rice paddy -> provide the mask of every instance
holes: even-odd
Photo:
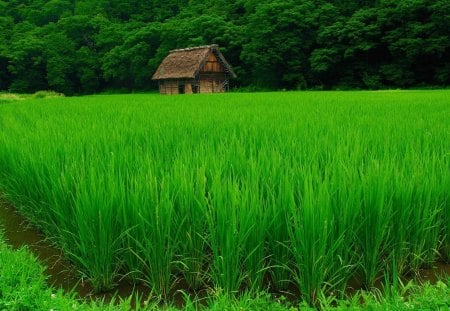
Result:
[[[325,295],[342,296],[351,285],[372,289],[378,282],[416,273],[419,269],[450,260],[450,91],[394,91],[390,92],[301,92],[181,96],[133,95],[98,96],[25,100],[0,106],[0,189],[18,209],[60,247],[97,291],[112,290],[121,277],[133,283],[146,282],[156,295],[167,298],[174,285],[182,278],[192,292],[207,288],[235,294],[245,291],[256,292],[267,289],[278,291],[298,291],[302,299],[312,305]]]

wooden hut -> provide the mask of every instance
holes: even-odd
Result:
[[[159,81],[159,90],[161,94],[180,94],[226,92],[229,88],[229,79],[237,77],[234,72],[219,50],[218,45],[203,46],[172,50],[169,54],[162,62],[151,79]]]

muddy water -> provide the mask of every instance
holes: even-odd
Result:
[[[61,288],[67,292],[75,290],[81,298],[110,300],[113,296],[118,297],[128,297],[132,294],[138,292],[142,298],[151,291],[145,286],[134,286],[124,281],[119,283],[116,289],[110,292],[99,294],[93,294],[93,290],[88,282],[83,282],[80,278],[75,267],[65,259],[62,251],[51,244],[40,231],[33,227],[25,218],[18,214],[14,208],[0,195],[0,227],[3,231],[5,240],[13,249],[17,249],[23,246],[27,246],[32,253],[45,265],[46,269],[45,273],[47,278],[47,283],[56,288]]]
[[[443,278],[448,277],[450,276],[450,264],[446,263],[439,262],[434,264],[432,268],[426,269],[420,269],[416,276],[415,275],[414,280],[418,282],[422,282],[429,281],[434,284],[435,283],[439,280]]]
[[[27,246],[32,252],[46,267],[46,272],[48,283],[53,286],[62,288],[67,291],[75,288],[82,296],[89,295],[92,290],[88,284],[80,282],[76,276],[76,269],[65,260],[62,251],[56,248],[47,240],[43,234],[34,228],[20,215],[0,196],[0,221],[6,241],[14,250],[23,246]]]

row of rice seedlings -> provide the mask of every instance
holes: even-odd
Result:
[[[440,208],[442,212],[438,217],[441,221],[441,231],[439,235],[441,245],[437,252],[441,255],[441,259],[446,260],[447,264],[450,263],[450,196],[449,192],[450,186],[450,151],[450,143],[448,140],[446,145],[442,146],[444,158],[434,162],[434,174],[441,177],[435,179],[435,183],[433,186],[435,190],[434,197],[436,203]],[[439,153],[435,152],[436,157],[439,157]],[[448,153],[444,153],[446,149]]]
[[[361,181],[361,200],[358,223],[360,224],[357,236],[356,246],[357,250],[361,255],[362,279],[365,286],[369,288],[374,286],[376,279],[384,268],[383,257],[390,246],[387,244],[389,232],[389,223],[391,215],[392,205],[391,197],[387,191],[388,176],[383,171],[379,169],[379,165],[375,164],[373,168],[368,168],[368,172],[364,172],[364,177]]]
[[[445,174],[446,178],[442,179],[440,184],[442,189],[440,202],[442,210],[442,226],[440,235],[442,238],[442,245],[439,252],[444,260],[446,260],[447,264],[450,263],[450,207],[449,209],[450,203],[450,197],[448,193],[448,189],[450,189],[450,176],[443,171],[443,175]],[[442,168],[443,170],[450,169],[450,154],[446,155],[447,166]]]
[[[206,281],[206,276],[205,271],[209,257],[207,247],[208,235],[208,225],[205,217],[207,214],[208,200],[205,195],[207,190],[207,181],[204,167],[199,167],[194,170],[186,169],[185,165],[179,164],[181,166],[175,169],[176,174],[175,183],[177,186],[177,195],[175,199],[175,203],[178,215],[176,225],[180,231],[180,238],[178,258],[180,265],[179,269],[182,273],[189,287],[194,290],[200,290]]]
[[[328,268],[332,266],[330,259],[334,260],[334,248],[340,246],[333,243],[339,243],[339,241],[333,241],[332,231],[333,221],[330,214],[331,210],[328,191],[326,182],[312,180],[312,173],[305,172],[304,180],[300,180],[299,185],[294,185],[294,189],[301,186],[304,190],[297,194],[294,192],[291,198],[289,206],[290,212],[289,217],[292,224],[288,226],[290,239],[290,244],[295,262],[295,266],[294,275],[296,283],[303,297],[307,302],[312,303],[316,302],[320,291],[322,287],[328,279]]]
[[[267,250],[269,271],[272,283],[272,287],[281,291],[287,291],[291,285],[292,279],[292,274],[290,270],[292,259],[290,247],[290,242],[289,233],[287,229],[290,224],[290,222],[287,216],[288,214],[290,202],[293,199],[291,194],[292,184],[287,176],[275,176],[271,177],[278,179],[278,185],[274,180],[270,180],[275,187],[268,186],[268,201],[267,212],[270,221],[267,232]]]
[[[209,234],[208,241],[212,254],[210,266],[211,271],[210,276],[216,288],[220,288],[231,293],[238,292],[245,278],[245,272],[242,268],[242,259],[245,255],[245,247],[246,241],[250,232],[250,227],[255,225],[247,222],[242,217],[245,212],[244,206],[247,206],[248,201],[248,191],[241,192],[238,185],[231,180],[222,178],[219,171],[212,178],[208,196],[209,204],[208,213],[206,217]]]
[[[443,214],[448,207],[445,202],[448,192],[442,185],[444,174],[440,169],[441,162],[438,166],[431,151],[426,161],[422,159],[423,155],[434,149],[430,146],[423,146],[421,151],[422,156],[418,157],[413,151],[403,155],[402,164],[396,164],[396,167],[392,167],[388,175],[390,179],[390,186],[388,190],[392,198],[392,206],[389,241],[390,247],[388,256],[396,261],[395,271],[400,275],[409,274],[417,270],[421,267],[428,267],[436,260],[439,253],[439,247],[444,236],[440,231],[445,226],[442,222]]]
[[[105,171],[94,168],[91,164],[86,166],[87,170],[86,175],[78,177],[84,181],[77,184],[75,190],[77,194],[74,199],[74,213],[75,227],[74,231],[66,232],[61,236],[72,236],[72,240],[69,243],[73,249],[70,253],[86,275],[92,282],[95,291],[102,291],[111,289],[115,284],[119,267],[117,259],[121,250],[121,244],[120,242],[122,233],[119,227],[116,212],[121,204],[118,189],[121,185],[109,176],[114,173],[107,169]]]
[[[150,173],[147,177],[139,182],[144,184],[138,193],[140,200],[140,205],[135,211],[139,213],[139,222],[135,225],[142,232],[138,235],[144,237],[141,241],[136,241],[137,253],[144,261],[144,277],[157,294],[166,298],[171,288],[174,263],[176,252],[176,243],[179,242],[180,229],[174,226],[174,220],[175,214],[173,200],[173,194],[170,180],[164,178],[160,180]]]
[[[267,166],[265,171],[259,168],[256,161],[252,161],[247,166],[248,172],[246,178],[249,182],[248,186],[240,187],[245,190],[248,198],[242,208],[244,209],[241,221],[245,222],[249,232],[246,243],[244,245],[244,253],[243,268],[245,272],[246,280],[246,284],[249,290],[254,291],[259,291],[264,287],[265,278],[270,268],[269,261],[271,254],[267,249],[268,241],[268,235],[270,231],[273,213],[274,208],[271,201],[267,197],[267,192],[273,192],[264,182],[264,176],[270,175],[271,166]],[[280,241],[274,241],[276,244]]]

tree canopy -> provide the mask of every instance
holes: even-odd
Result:
[[[330,1],[314,0],[149,0],[10,0],[0,2],[0,89],[16,92],[32,92],[43,89],[50,89],[68,94],[84,94],[117,89],[126,91],[155,89],[156,85],[150,79],[158,65],[171,49],[208,44],[219,44],[223,53],[238,74],[235,85],[239,86],[270,89],[313,89],[354,88],[380,89],[385,88],[440,87],[450,85],[450,2],[446,0],[336,0]]]

